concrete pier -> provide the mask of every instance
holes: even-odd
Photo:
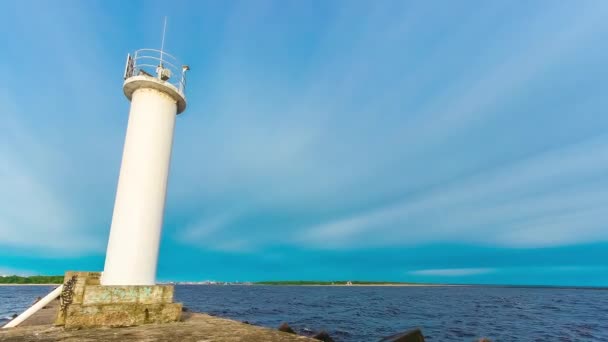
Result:
[[[26,342],[35,341],[39,342],[72,341],[84,342],[89,341],[115,341],[119,342],[132,341],[168,341],[191,342],[221,342],[254,341],[276,342],[280,341],[293,342],[318,341],[310,338],[252,325],[199,313],[184,313],[181,322],[161,324],[153,324],[122,328],[108,328],[70,329],[54,326],[49,323],[41,325],[27,325],[19,327],[0,330],[0,341],[7,342]],[[38,319],[36,323],[43,323]]]
[[[234,341],[318,341],[310,338],[199,313],[183,312],[181,303],[173,303],[173,286],[164,285],[142,286],[99,286],[100,272],[66,272],[63,292],[60,299],[55,300],[23,322],[18,328],[0,329],[0,341],[118,341],[122,342],[129,341],[229,342]]]
[[[249,341],[276,341],[295,342],[318,341],[310,338],[286,333],[271,329],[250,325],[232,320],[220,318],[200,313],[183,312],[180,322],[160,324],[151,324],[121,328],[111,328],[107,327],[80,329],[70,329],[53,325],[60,309],[59,301],[57,300],[31,317],[18,327],[7,329],[0,329],[0,342],[26,342],[33,341],[44,342],[67,341],[71,342],[90,341],[115,341],[119,342],[134,341],[224,342]]]

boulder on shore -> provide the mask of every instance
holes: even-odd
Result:
[[[296,334],[296,333],[287,323],[283,323],[279,326],[278,330],[284,332],[292,334]]]
[[[381,339],[379,342],[425,342],[424,337],[420,329],[413,329],[407,331],[395,334]]]
[[[316,339],[325,342],[335,342],[329,335],[326,331],[322,331],[312,336],[313,339]]]

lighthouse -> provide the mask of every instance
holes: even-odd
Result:
[[[101,285],[154,285],[163,219],[174,131],[176,116],[186,110],[186,73],[190,68],[185,65],[181,66],[173,56],[165,52],[161,50],[149,49],[142,49],[128,55],[125,67],[123,89],[125,95],[131,103],[116,195],[104,268],[101,278]]]
[[[104,272],[66,271],[63,284],[50,293],[2,328],[16,327],[59,296],[61,304],[53,324],[69,328],[122,327],[146,324],[176,322],[180,320],[183,304],[174,302],[174,285],[155,285],[157,263],[164,212],[174,130],[176,116],[186,110],[186,73],[190,68],[186,65],[181,65],[176,58],[164,51],[164,29],[161,49],[141,49],[127,55],[123,79],[123,93],[131,103],[106,256]]]

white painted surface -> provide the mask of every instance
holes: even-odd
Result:
[[[53,300],[60,296],[64,285],[60,285],[50,293],[43,298],[35,304],[33,305],[21,314],[9,322],[1,328],[12,328],[17,326],[38,311],[48,304]]]
[[[101,285],[153,285],[155,282],[158,254],[164,211],[166,192],[177,107],[176,100],[167,94],[156,89],[142,87],[134,91],[131,98],[131,105],[114,209],[104,269],[101,279]]]
[[[185,94],[177,88],[171,83],[162,81],[157,78],[143,75],[136,76],[132,76],[126,80],[123,87],[123,91],[126,97],[131,100],[134,92],[141,88],[149,88],[158,90],[167,94],[177,101],[177,114],[182,113],[186,108],[187,103],[186,102]]]

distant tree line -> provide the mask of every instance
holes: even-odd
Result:
[[[304,281],[301,280],[297,281],[265,281],[257,282],[254,284],[263,285],[346,285],[349,281]],[[351,281],[350,283],[354,285],[379,285],[402,284],[409,284],[402,282],[393,282],[371,281]]]
[[[0,276],[0,284],[62,284],[65,276],[30,276],[24,277],[22,276],[12,275],[10,276]]]

